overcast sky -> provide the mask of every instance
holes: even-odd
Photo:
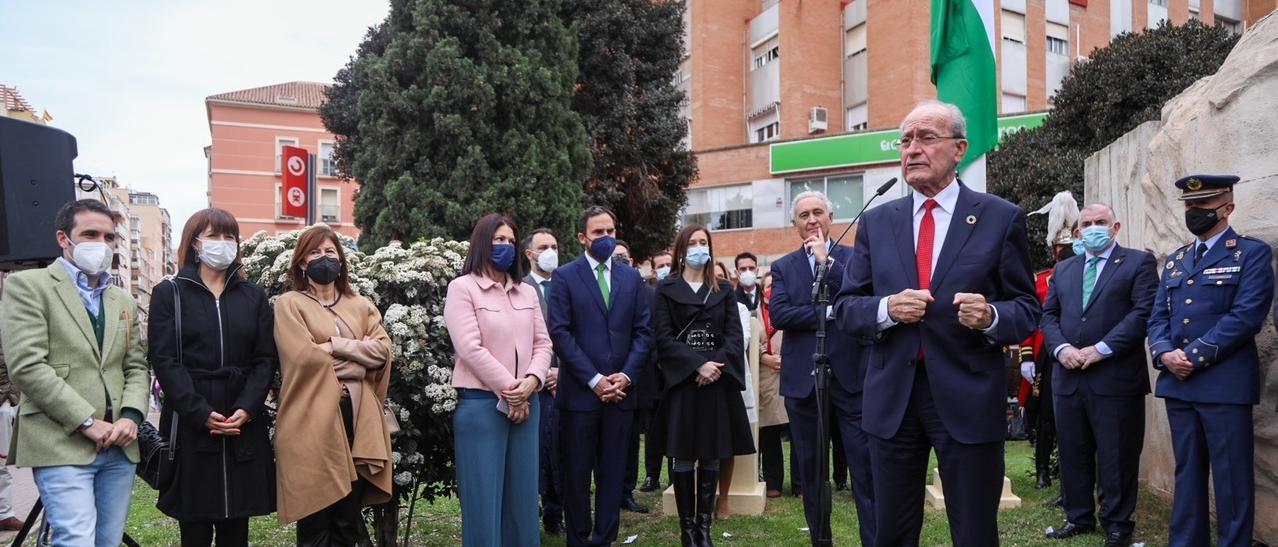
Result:
[[[47,110],[55,118],[51,124],[76,136],[79,153],[75,172],[113,176],[134,190],[154,192],[173,216],[175,236],[191,213],[207,206],[207,174],[203,148],[211,143],[204,99],[213,94],[297,80],[329,82],[356,49],[368,27],[381,21],[389,10],[385,0],[268,0],[168,1],[0,0],[0,83],[16,88],[38,110]]]

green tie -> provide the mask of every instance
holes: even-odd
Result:
[[[607,277],[607,264],[601,263],[596,267],[598,284],[605,304],[605,308],[610,308],[610,292]]]
[[[1089,303],[1096,283],[1097,275],[1097,265],[1103,259],[1100,257],[1091,257],[1088,261],[1083,280],[1083,307],[1086,308]]]

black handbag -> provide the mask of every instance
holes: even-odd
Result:
[[[174,411],[171,421],[168,439],[164,438],[156,427],[146,420],[140,424],[137,439],[140,451],[140,461],[135,470],[135,474],[155,490],[165,490],[173,480],[177,464],[176,456],[179,415]],[[181,324],[181,308],[180,297],[175,279],[170,278],[174,294],[174,309],[177,349],[179,365],[182,361]]]

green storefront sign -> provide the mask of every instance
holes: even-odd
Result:
[[[821,169],[858,166],[894,162],[901,158],[895,142],[900,136],[900,130],[888,130],[844,135],[774,144],[770,146],[770,170],[772,174],[780,174]],[[999,118],[998,122],[999,140],[1007,133],[1041,126],[1046,118],[1047,113],[1036,113]]]

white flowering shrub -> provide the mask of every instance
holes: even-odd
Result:
[[[402,431],[393,438],[394,481],[399,494],[409,495],[416,481],[427,500],[451,493],[455,484],[453,457],[452,413],[456,406],[456,393],[452,386],[453,350],[442,317],[448,282],[460,275],[468,243],[437,239],[413,243],[406,247],[397,240],[368,254],[358,251],[354,239],[338,234],[345,249],[353,288],[376,304],[383,314],[383,323],[392,340],[392,375],[388,395],[389,406],[399,419]],[[273,299],[288,290],[288,267],[301,230],[274,236],[259,231],[241,244],[241,254],[246,276],[266,289]]]

